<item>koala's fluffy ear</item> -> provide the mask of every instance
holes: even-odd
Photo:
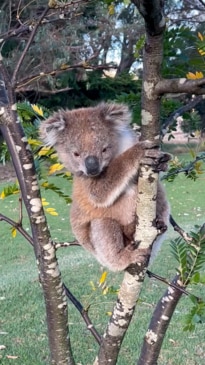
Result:
[[[109,122],[116,126],[118,128],[122,128],[128,126],[131,122],[131,112],[130,112],[128,107],[124,104],[110,103],[103,103],[99,105],[101,116],[102,114],[103,119],[104,119]]]
[[[65,128],[66,122],[66,112],[62,110],[55,113],[49,118],[41,123],[39,130],[40,137],[44,142],[46,145],[53,146],[58,142],[59,137],[63,132]]]

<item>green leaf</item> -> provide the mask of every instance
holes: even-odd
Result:
[[[196,272],[192,277],[190,281],[191,284],[199,284],[200,282],[200,273],[198,272]]]
[[[171,251],[176,260],[178,261],[179,265],[178,272],[180,273],[181,279],[183,282],[186,278],[187,266],[187,254],[188,250],[187,248],[187,244],[182,238],[178,238],[172,241],[171,242]]]
[[[16,183],[13,184],[8,186],[3,189],[0,195],[0,199],[3,199],[7,197],[15,194],[19,194],[20,192],[19,185]]]
[[[71,203],[72,201],[71,197],[63,192],[61,189],[54,184],[52,183],[47,182],[49,181],[43,181],[45,182],[41,183],[41,187],[42,187],[46,190],[50,190],[55,192],[57,195],[65,200],[67,204]]]

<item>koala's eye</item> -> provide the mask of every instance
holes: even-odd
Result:
[[[76,157],[79,157],[81,155],[76,151],[74,153],[73,151],[73,155]]]
[[[102,153],[106,153],[107,152],[110,147],[111,149],[111,146],[109,145],[107,146],[106,146],[102,149]]]

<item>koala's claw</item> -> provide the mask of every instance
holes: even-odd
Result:
[[[149,150],[158,149],[158,147],[159,145],[154,141],[145,140],[145,141],[140,142],[142,148],[146,150]]]
[[[126,248],[128,250],[132,252],[132,263],[145,263],[145,260],[146,262],[148,255],[149,257],[151,253],[151,249],[149,248],[137,248],[137,246],[133,240]]]
[[[171,155],[167,153],[165,153],[161,151],[155,146],[155,147],[150,149],[146,149],[144,158],[142,158],[141,164],[146,164],[152,166],[154,172],[166,171],[168,167],[168,162],[171,158]]]
[[[156,218],[156,226],[160,233],[160,234],[164,233],[167,229],[167,226],[162,219],[158,218]]]
[[[151,250],[150,248],[138,249],[140,248],[136,249],[136,254],[132,256],[134,256],[134,263],[145,263],[147,259],[150,255],[151,254]]]
[[[154,172],[165,171],[167,170],[168,166],[168,162],[171,158],[171,155],[167,153],[160,152],[160,155],[155,166],[154,167]]]

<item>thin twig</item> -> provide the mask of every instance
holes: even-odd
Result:
[[[29,49],[32,42],[36,34],[37,30],[43,19],[49,10],[49,7],[47,7],[43,12],[36,23],[31,33],[28,41],[25,48],[22,53],[16,66],[13,73],[12,80],[12,85],[15,89],[17,74],[22,64],[28,50]]]
[[[176,168],[173,172],[168,172],[164,174],[161,178],[161,180],[165,180],[172,176],[176,175],[180,173],[185,173],[187,175],[192,171],[195,169],[196,162],[200,161],[204,161],[205,159],[205,152],[201,152],[194,160],[190,162],[186,165],[183,167]]]
[[[6,222],[13,227],[20,233],[21,233],[26,240],[33,246],[33,239],[24,229],[19,223],[17,223],[13,220],[0,213],[0,221],[4,221]]]
[[[16,92],[21,91],[22,88],[25,88],[25,86],[35,81],[37,81],[45,77],[58,75],[64,72],[69,70],[71,71],[76,69],[95,70],[101,70],[117,68],[117,66],[112,64],[110,65],[92,65],[94,66],[87,64],[94,58],[93,55],[90,59],[85,62],[83,61],[74,65],[64,65],[62,69],[57,69],[51,70],[47,72],[43,72],[33,75],[32,76],[19,81],[16,84],[15,90]]]
[[[190,295],[194,296],[192,295],[194,294],[190,293],[181,287],[180,287],[177,285],[173,283],[172,283],[165,278],[154,273],[148,270],[146,270],[146,272],[150,279],[151,278],[155,278],[155,279],[164,283],[167,285],[172,287],[180,291],[184,294],[188,296]],[[195,297],[199,302],[200,298],[199,297],[195,296]]]
[[[77,240],[73,240],[75,241],[67,242],[54,242],[53,240],[53,244],[56,250],[59,248],[74,246],[81,246],[78,242]]]
[[[193,240],[192,239],[188,234],[188,233],[183,230],[176,222],[172,216],[171,214],[170,217],[170,223],[173,227],[175,231],[179,233],[184,240],[188,243],[191,243],[189,242]]]
[[[0,53],[0,105],[4,105],[2,106],[8,105],[9,101],[13,101],[13,96],[12,94],[10,84],[11,86],[10,77],[8,71],[3,62],[3,59]]]
[[[87,328],[92,334],[100,346],[101,342],[101,337],[93,325],[88,315],[88,313],[83,307],[81,303],[77,300],[66,286],[64,283],[63,285],[66,295],[74,305],[81,315],[87,326]]]
[[[19,200],[19,221],[18,223],[21,227],[22,226],[23,218],[23,203],[22,205],[23,201],[21,194],[20,193]]]
[[[15,29],[15,28],[10,30],[6,33],[0,35],[0,44],[11,38],[17,37],[17,36],[22,34],[25,33],[31,32],[31,26],[29,25],[24,25],[24,24],[19,27],[20,28]]]

